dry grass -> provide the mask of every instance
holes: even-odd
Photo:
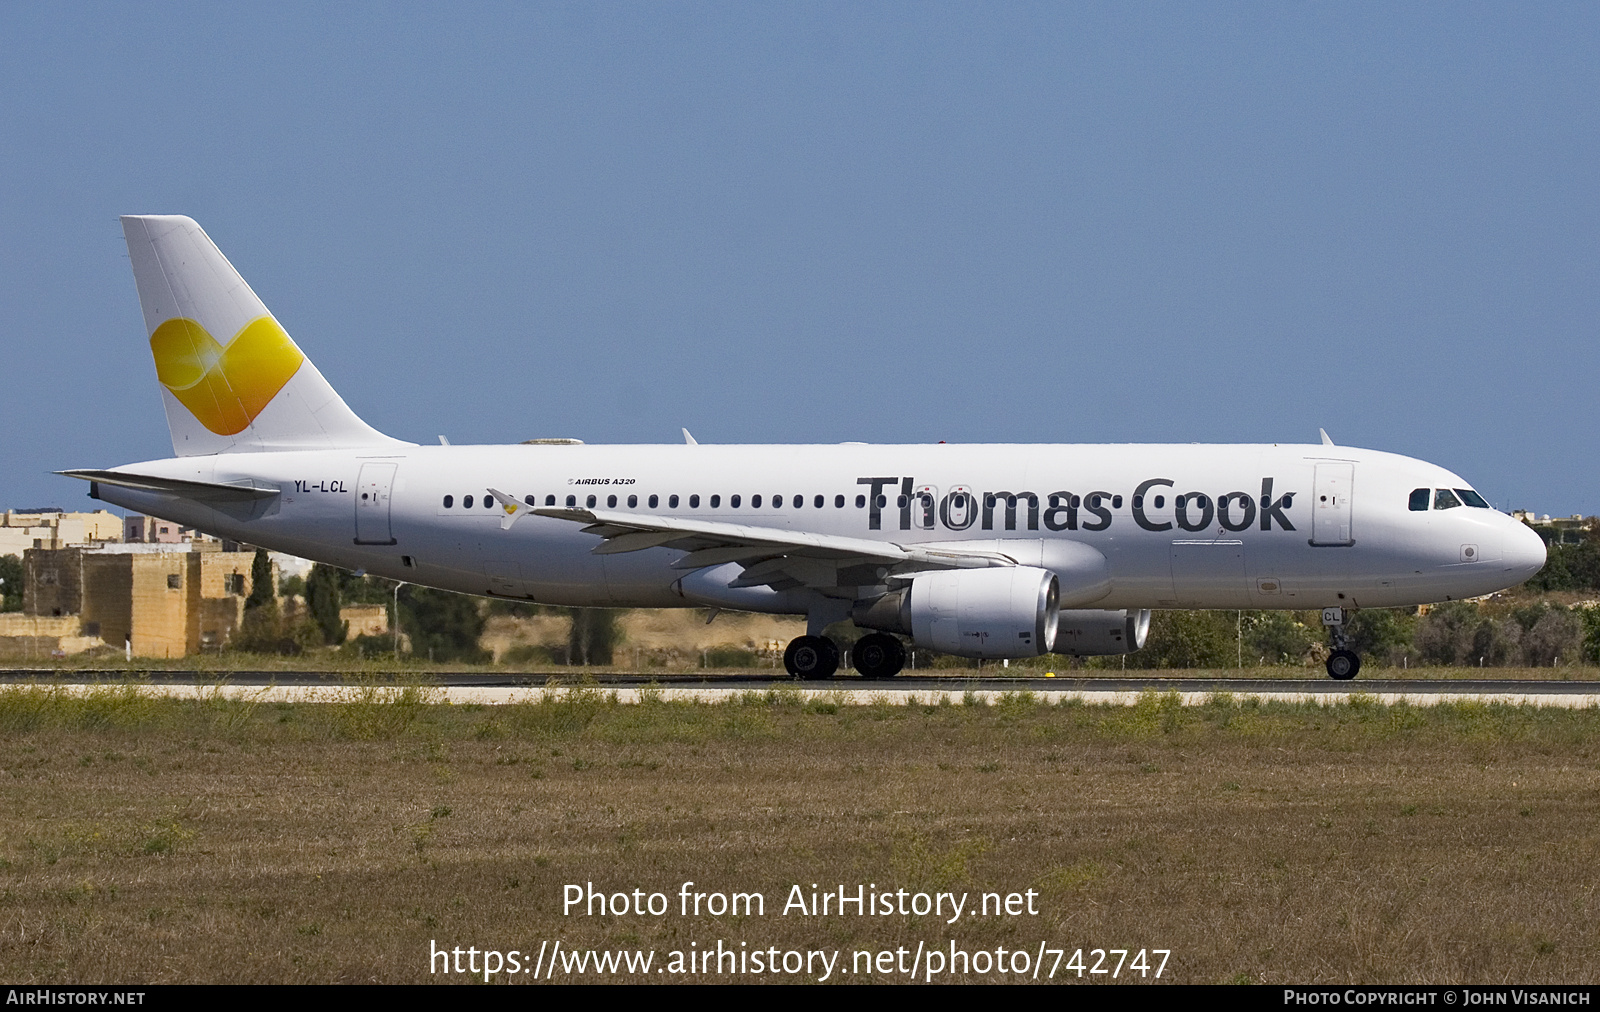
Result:
[[[1020,696],[996,706],[802,703],[790,693],[754,695],[725,704],[612,704],[601,694],[513,707],[430,706],[426,689],[372,693],[354,702],[288,705],[158,700],[108,688],[89,699],[18,686],[0,690],[0,781],[7,818],[0,826],[0,977],[15,981],[415,981],[428,979],[428,943],[527,950],[556,937],[569,946],[687,948],[689,943],[843,949],[928,944],[1171,948],[1173,981],[1586,981],[1600,971],[1595,885],[1600,856],[1600,712],[1462,705],[1441,708],[1264,705],[1228,700],[1186,710],[1153,695],[1134,708],[1046,707]],[[777,915],[790,883],[1041,892],[1041,917],[939,923],[926,918],[816,920]],[[562,917],[561,886],[572,882],[673,894],[685,879],[707,889],[764,891],[767,917]]]

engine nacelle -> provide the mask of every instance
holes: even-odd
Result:
[[[1060,613],[1052,653],[1073,656],[1112,655],[1130,653],[1143,647],[1149,631],[1151,612],[1145,609],[1131,613],[1126,610],[1064,610]]]
[[[1019,658],[1046,654],[1057,637],[1059,609],[1059,581],[1053,573],[1038,568],[1018,566],[930,572],[913,577],[909,586],[867,602],[857,602],[851,615],[859,626],[911,635],[917,645],[960,656],[980,658]]]

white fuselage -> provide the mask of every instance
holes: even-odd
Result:
[[[1013,557],[1050,561],[1065,541],[1091,546],[1105,557],[1110,582],[1079,586],[1062,573],[1062,607],[1278,609],[1392,607],[1479,596],[1523,582],[1541,568],[1546,553],[1536,534],[1507,516],[1488,508],[1410,509],[1412,490],[1470,488],[1460,477],[1432,464],[1384,452],[1325,445],[614,445],[409,446],[364,450],[223,453],[126,465],[127,472],[209,483],[254,483],[282,489],[263,503],[211,506],[171,496],[101,485],[99,498],[217,535],[380,576],[463,592],[578,606],[670,607],[695,603],[680,591],[682,551],[663,547],[613,554],[591,554],[600,539],[570,520],[532,514],[503,530],[501,506],[484,500],[491,486],[538,506],[596,508],[914,545],[942,542],[998,542]],[[791,600],[775,598],[770,610],[797,611]]]

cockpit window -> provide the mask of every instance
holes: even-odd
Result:
[[[1441,510],[1458,507],[1462,504],[1449,489],[1439,489],[1435,491],[1434,508],[1437,510]]]
[[[1430,501],[1432,497],[1432,490],[1428,488],[1418,488],[1411,492],[1409,500],[1409,510],[1414,511],[1427,511],[1430,507]]]
[[[1466,506],[1477,508],[1491,508],[1489,504],[1481,495],[1470,489],[1459,489],[1454,489],[1455,493]]]

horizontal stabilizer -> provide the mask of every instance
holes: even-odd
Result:
[[[213,503],[261,501],[279,495],[281,489],[254,484],[228,484],[192,481],[103,470],[68,470],[55,473],[96,483],[128,488],[139,491],[170,495],[195,501]]]

